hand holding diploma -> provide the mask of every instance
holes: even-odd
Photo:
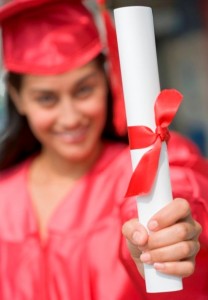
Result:
[[[185,199],[176,199],[156,213],[150,220],[146,228],[151,231],[151,235],[148,235],[148,231],[139,223],[137,219],[126,222],[123,227],[122,231],[127,240],[128,247],[132,257],[140,273],[144,276],[144,268],[143,263],[150,266],[153,266],[155,270],[163,274],[179,277],[180,278],[190,276],[194,271],[195,261],[195,257],[199,250],[199,245],[198,238],[201,231],[200,225],[192,219],[189,204]],[[157,287],[157,288],[163,291],[167,290],[167,286]]]
[[[136,221],[131,221],[123,226],[123,232],[129,242],[129,248],[139,270],[141,270],[141,263],[144,263],[144,273],[147,292],[164,292],[182,290],[182,284],[181,277],[191,274],[194,268],[194,258],[199,249],[199,245],[197,240],[201,227],[192,219],[188,202],[183,199],[172,201],[172,193],[169,172],[168,156],[166,144],[169,136],[168,128],[177,110],[182,98],[181,94],[175,90],[168,90],[160,92],[159,76],[158,72],[152,12],[149,7],[123,7],[115,10],[115,19],[119,50],[126,111],[132,162],[134,172],[126,196],[137,196],[140,224]]]

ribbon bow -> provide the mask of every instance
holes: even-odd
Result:
[[[126,193],[126,197],[135,196],[140,196],[148,194],[150,192],[156,177],[158,166],[162,142],[168,142],[170,135],[168,129],[168,127],[172,121],[178,109],[183,97],[177,90],[172,89],[168,90],[163,90],[158,96],[156,100],[154,108],[155,113],[155,117],[156,129],[154,133],[149,127],[143,126],[132,126],[128,127],[128,131],[129,139],[130,149],[138,149],[145,148],[149,146],[153,145],[152,149],[151,149],[145,153],[138,164],[133,173]]]

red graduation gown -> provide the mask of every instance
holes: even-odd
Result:
[[[125,145],[117,144],[106,144],[97,164],[80,180],[63,200],[48,224],[48,240],[43,244],[40,240],[36,222],[27,188],[27,173],[31,162],[31,158],[16,167],[1,174],[0,179],[0,300],[7,300],[143,300],[150,299],[161,300],[165,299],[174,300],[179,299],[208,300],[208,169],[208,165],[193,145],[176,134],[172,134],[169,146],[169,154],[171,169],[171,177],[174,195],[183,197],[190,201],[194,217],[203,225],[203,232],[201,238],[201,250],[197,257],[195,274],[184,280],[184,290],[179,292],[158,294],[146,294],[144,282],[138,273],[134,264],[131,260],[121,233],[121,226],[124,221],[137,215],[135,199],[123,199],[131,174],[131,165],[129,151]]]

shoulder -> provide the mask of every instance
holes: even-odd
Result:
[[[170,172],[173,190],[174,197],[181,197],[186,199],[189,201],[194,218],[202,225],[202,228],[207,228],[208,224],[207,216],[208,204],[208,160],[202,156],[199,150],[193,142],[188,139],[183,137],[179,134],[173,133],[168,146],[169,153],[170,167]],[[208,235],[206,231],[202,231],[200,238],[201,243],[207,247],[208,243]]]
[[[172,133],[172,136],[169,143],[168,147],[170,167],[170,172],[173,189],[174,197],[182,197],[188,199],[196,204],[196,200],[200,200],[201,204],[203,199],[204,204],[208,205],[207,201],[208,193],[207,195],[208,175],[208,160],[202,155],[197,147],[193,142],[186,138],[176,133]]]
[[[30,159],[27,160],[15,166],[0,173],[0,193],[1,197],[0,198],[0,210],[3,210],[3,207],[7,206],[14,203],[15,200],[21,198],[25,192],[26,188],[26,182],[27,170]]]
[[[178,160],[183,161],[181,160],[186,160],[188,156],[193,155],[200,156],[198,157],[202,156],[199,149],[195,143],[188,138],[176,132],[172,131],[171,133],[171,137],[168,144],[168,149],[170,160],[171,161],[178,159]]]
[[[99,161],[98,162],[98,169],[103,171],[109,169],[112,173],[112,175],[119,172],[122,172],[122,170],[125,170],[125,173],[130,173],[131,171],[131,161],[129,147],[128,145],[121,143],[116,143],[110,142],[105,144],[104,149],[101,156]]]
[[[191,169],[199,173],[204,176],[208,177],[208,161],[201,153],[198,147],[189,139],[175,132],[173,132],[172,131],[170,140],[168,144],[168,150],[170,166],[175,167],[179,166]]]
[[[27,166],[29,162],[28,160],[10,169],[0,173],[0,235],[0,240],[13,240],[22,240],[25,234],[29,227],[25,226],[27,218],[25,216],[27,206],[26,202],[27,196],[26,177],[27,173]]]
[[[20,173],[22,169],[26,163],[26,161],[25,161],[23,162],[22,162],[12,167],[2,171],[0,171],[0,181],[2,182],[7,180],[7,179],[15,177],[18,173]]]

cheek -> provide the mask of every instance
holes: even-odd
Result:
[[[37,136],[41,135],[41,133],[43,133],[48,130],[49,130],[51,126],[52,126],[54,121],[54,117],[52,115],[44,113],[38,112],[39,113],[33,112],[35,113],[26,115],[29,125],[33,133]]]
[[[102,93],[92,98],[90,101],[86,102],[84,107],[83,108],[83,112],[90,117],[96,121],[101,123],[105,121],[106,119],[107,111],[106,94],[104,93]]]
[[[92,105],[88,110],[88,114],[92,117],[94,117],[96,119],[100,118],[101,119],[105,118],[106,114],[106,105],[103,103],[96,103],[96,105]]]

